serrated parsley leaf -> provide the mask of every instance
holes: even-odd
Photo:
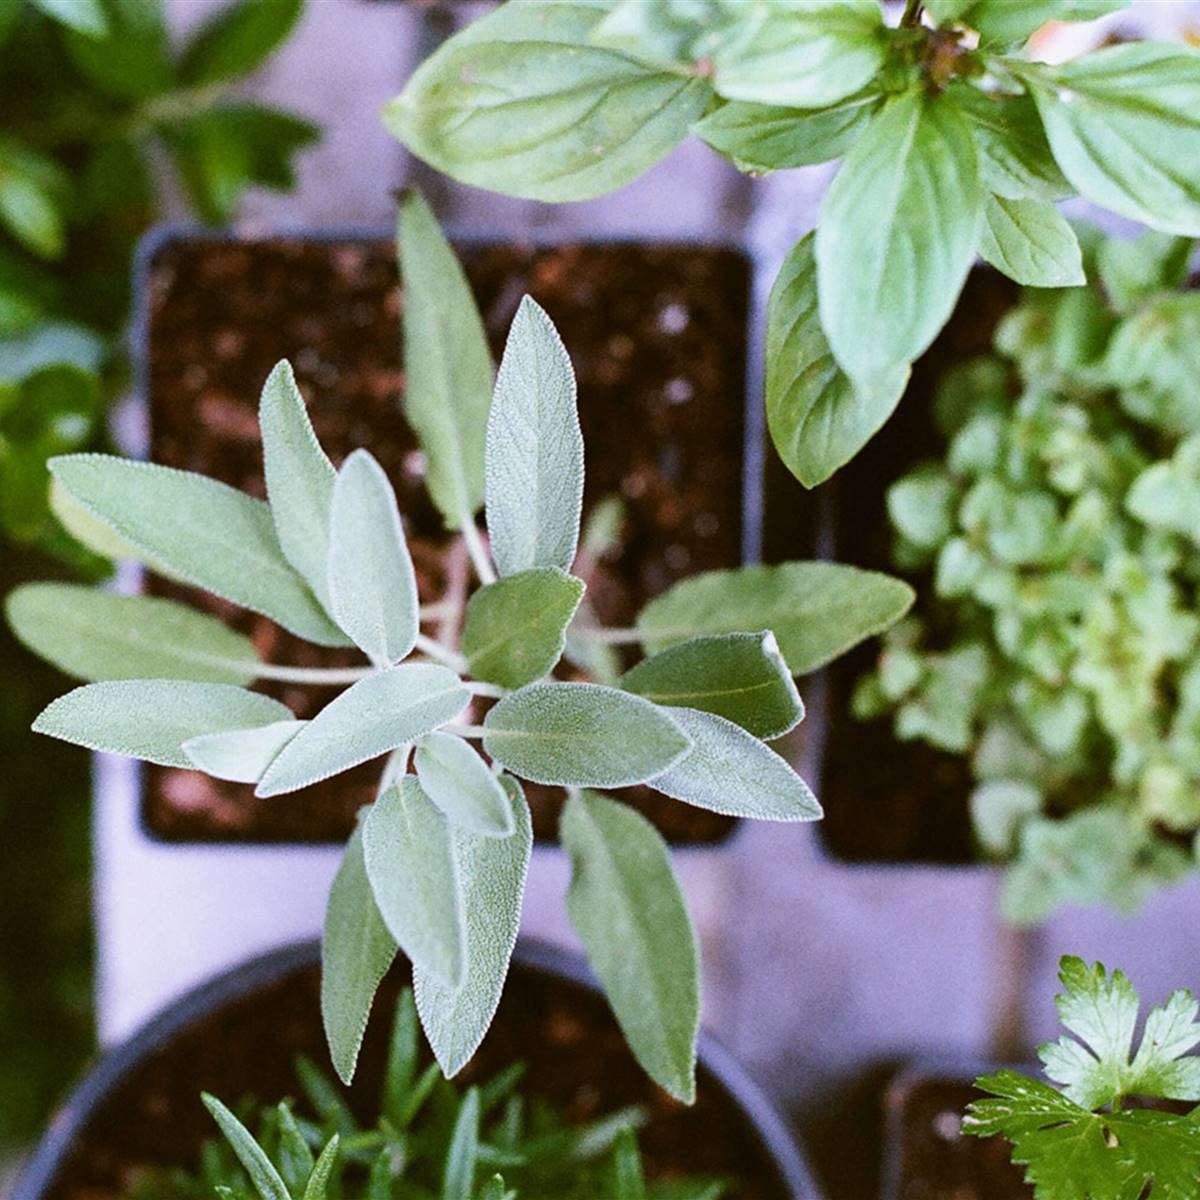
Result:
[[[1140,998],[1126,975],[1070,956],[1061,959],[1059,977],[1065,990],[1055,1000],[1064,1025],[1070,1034],[1039,1050],[1048,1075],[1060,1088],[1005,1070],[979,1079],[975,1085],[990,1096],[969,1106],[963,1131],[982,1138],[1000,1134],[1013,1143],[1013,1160],[1026,1166],[1026,1178],[1041,1200],[1192,1200],[1200,1182],[1200,1120],[1166,1111],[1122,1107],[1127,1097],[1185,1100],[1200,1100],[1200,1059],[1189,1053],[1200,1040],[1197,1000],[1187,991],[1179,991],[1149,1013],[1138,1052],[1133,1053]]]
[[[1131,1057],[1139,1006],[1138,994],[1126,975],[1118,970],[1109,975],[1100,963],[1089,967],[1079,958],[1065,957],[1060,966],[1060,978],[1065,990],[1055,1001],[1063,1025],[1074,1037],[1064,1036],[1039,1051],[1049,1077],[1061,1085],[1066,1095],[1085,1108],[1096,1109],[1128,1095],[1184,1100],[1200,1100],[1200,1057],[1188,1054],[1200,1041],[1197,1002],[1188,991],[1176,991],[1165,1004],[1151,1010],[1136,1056]]]

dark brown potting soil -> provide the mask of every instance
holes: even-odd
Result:
[[[1002,1138],[981,1139],[960,1133],[961,1118],[969,1103],[981,1096],[967,1080],[926,1078],[894,1094],[891,1100],[900,1105],[899,1185],[892,1200],[1031,1200],[1034,1190],[1023,1181],[1023,1169],[1011,1163],[1011,1146]]]
[[[967,801],[971,783],[968,763],[921,742],[901,742],[893,736],[890,718],[861,723],[850,715],[850,698],[857,680],[873,666],[879,645],[873,641],[838,660],[830,670],[829,731],[823,754],[821,795],[826,814],[819,831],[832,853],[847,860],[967,863],[975,859]],[[921,461],[945,453],[933,420],[933,401],[940,378],[948,367],[987,352],[999,317],[1016,301],[1016,287],[990,269],[973,272],[952,320],[928,352],[915,364],[911,382],[893,417],[867,447],[830,482],[837,559],[897,574],[890,555],[892,533],[886,510],[887,488]],[[920,597],[930,594],[930,580],[911,576]]]
[[[745,257],[731,250],[690,246],[575,245],[552,248],[505,244],[461,249],[497,356],[520,299],[528,291],[547,309],[563,336],[578,374],[581,419],[587,448],[585,511],[608,495],[619,494],[628,511],[619,545],[589,572],[589,598],[606,625],[628,625],[644,602],[687,574],[736,565],[740,557],[743,415],[749,270]],[[147,371],[152,460],[209,475],[260,496],[264,494],[256,410],[261,382],[279,358],[291,359],[319,436],[336,464],[354,447],[365,446],[380,460],[396,488],[426,601],[463,576],[466,559],[453,549],[423,489],[421,453],[401,413],[404,385],[399,329],[403,302],[390,240],[273,240],[237,242],[197,238],[170,241],[155,254],[149,273]],[[377,765],[371,764],[293,795],[256,801],[251,788],[173,769],[149,768],[143,815],[150,832],[170,840],[337,841],[349,834],[356,809],[373,799]],[[353,654],[310,647],[271,623],[204,594],[154,580],[155,593],[185,597],[251,635],[264,658],[287,664],[333,666],[359,661]],[[713,842],[729,834],[732,819],[679,804],[645,788],[624,793],[674,842]],[[554,837],[562,794],[529,785],[536,834]],[[333,694],[327,689],[265,686],[303,717],[312,716]]]
[[[604,1001],[597,994],[560,979],[518,966],[511,973],[494,1026],[460,1080],[466,1083],[483,1081],[515,1062],[525,1063],[524,1094],[549,1100],[573,1123],[584,1123],[632,1103],[646,1106],[651,1120],[638,1134],[648,1177],[660,1180],[684,1174],[715,1173],[740,1180],[730,1200],[784,1200],[788,1194],[751,1127],[716,1081],[701,1072],[696,1106],[685,1108],[660,1091],[636,1066]],[[158,1050],[127,1077],[88,1124],[46,1200],[117,1200],[146,1163],[194,1167],[201,1144],[215,1132],[198,1097],[202,1089],[233,1103],[246,1096],[267,1104],[298,1095],[293,1060],[303,1054],[322,1066],[328,1062],[319,1016],[319,978],[315,968],[301,970],[196,1021]],[[363,1121],[376,1117],[391,1012],[402,977],[399,967],[386,982],[368,1031],[350,1103]]]

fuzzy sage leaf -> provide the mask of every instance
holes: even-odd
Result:
[[[146,596],[124,596],[73,584],[33,583],[16,588],[6,599],[5,610],[10,627],[24,645],[70,675],[89,681],[125,679],[186,679],[244,685],[254,680],[260,662],[251,642],[216,619],[169,600]]]
[[[593,792],[572,793],[564,810],[559,833],[572,863],[572,878],[567,897],[568,913],[634,1054],[651,1077],[675,1097],[689,1104],[695,1099],[695,1046],[699,1023],[699,958],[695,935],[662,837],[644,817],[625,805]]]
[[[766,401],[768,425],[773,443],[785,464],[806,487],[815,487],[852,458],[891,416],[905,389],[910,373],[906,363],[874,380],[857,382],[846,374],[835,359],[819,320],[817,277],[813,234],[808,234],[789,252],[770,294],[766,340]]]
[[[503,5],[442,45],[413,75],[401,95],[386,106],[383,119],[388,129],[418,156],[459,181],[516,196],[546,201],[583,200],[621,187],[654,164],[686,136],[689,126],[703,114],[713,92],[705,79],[652,67],[629,55],[592,44],[591,35],[605,15],[605,6],[583,0],[544,4],[521,0]]]
[[[576,407],[576,386],[570,359],[548,315],[526,295],[513,322],[499,370],[487,427],[486,454],[486,516],[493,554],[502,577],[537,568],[569,570],[575,556],[579,533],[583,491],[583,444]]]
[[[738,725],[718,715],[689,708],[671,708],[671,714],[692,741],[693,749],[670,769],[653,779],[649,785],[672,798],[715,812],[752,819],[789,822],[818,820],[824,814],[810,788],[782,757]]]
[[[458,987],[464,975],[466,933],[462,889],[447,820],[429,800],[415,776],[405,776],[400,783],[386,790],[369,810],[363,825],[364,863],[379,912],[394,940],[414,964],[449,986]]]
[[[462,647],[472,677],[511,688],[521,687],[549,673],[562,657],[568,628],[584,594],[584,582],[557,568],[552,567],[520,572],[501,579],[476,591],[468,600]]]
[[[269,697],[226,684],[162,680],[123,680],[86,684],[53,701],[35,720],[32,730],[93,750],[129,756],[160,765],[189,768],[193,766],[182,745],[198,735],[245,729],[292,721],[293,713],[282,704]]]
[[[282,553],[268,505],[220,483],[190,472],[98,454],[80,454],[51,459],[49,466],[56,480],[83,507],[147,557],[154,566],[162,565],[174,576],[274,620],[295,635],[320,645],[339,646],[347,644],[312,592]]]
[[[772,633],[730,633],[690,639],[642,660],[621,677],[620,688],[641,695],[657,704],[703,710],[735,722],[757,738],[768,739],[784,735],[802,719],[805,711],[794,682]]]
[[[265,797],[294,791],[400,747],[452,720],[466,705],[471,695],[452,671],[434,664],[408,663],[368,676],[345,691],[318,713],[279,754],[260,782],[256,794]]]
[[[498,838],[507,837],[513,833],[511,804],[498,777],[494,775],[480,756],[462,737],[434,731],[417,742],[414,758],[415,771],[426,794],[452,824],[479,836]]]
[[[637,619],[643,642],[649,651],[658,651],[693,637],[753,629],[772,630],[792,674],[803,674],[819,668],[868,637],[880,633],[902,617],[911,606],[915,595],[909,585],[884,574],[827,562],[796,562],[708,572],[681,582],[645,607]]]
[[[458,529],[478,512],[484,497],[484,438],[493,385],[493,369],[485,331],[462,268],[423,197],[409,190],[401,201],[398,225],[398,253],[405,294],[404,323],[404,358],[406,375],[405,414],[419,438],[427,460],[426,487],[449,529]]]
[[[328,610],[327,564],[330,512],[336,470],[318,443],[290,364],[283,360],[272,370],[262,390],[258,418],[263,442],[264,471],[271,514],[280,546],[287,560],[299,572]]]
[[[815,240],[821,322],[836,359],[851,378],[878,385],[926,349],[949,316],[975,257],[983,211],[977,156],[973,135],[960,111],[945,97],[930,97],[916,89],[888,101],[850,151],[824,200]]]
[[[332,614],[341,628],[374,663],[381,665],[396,663],[411,653],[419,631],[419,603],[416,579],[393,489],[380,465],[368,451],[359,449],[349,456],[338,473],[332,495],[328,559],[328,589]]]
[[[546,683],[530,685],[504,697],[487,714],[484,724],[484,747],[490,756],[518,776],[538,783],[585,787],[619,787],[642,783],[669,768],[691,748],[691,742],[670,715],[643,698],[611,688],[586,683]]]
[[[215,778],[237,782],[257,784],[276,757],[308,722],[298,720],[288,720],[254,728],[232,730],[198,735],[183,743],[183,751],[192,765]]]
[[[376,991],[394,959],[397,946],[378,910],[365,866],[361,820],[349,840],[329,893],[323,926],[322,945],[321,1014],[333,1064],[341,1080],[348,1085],[352,1079]]]
[[[452,848],[463,889],[463,905],[466,916],[465,969],[462,983],[453,989],[419,967],[414,972],[414,990],[421,1021],[438,1062],[447,1077],[455,1076],[475,1053],[497,1011],[520,923],[521,907],[533,841],[530,813],[518,782],[505,775],[501,778],[514,832],[504,839],[481,837],[460,826],[451,828]]]

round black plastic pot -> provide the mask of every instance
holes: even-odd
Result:
[[[320,964],[319,946],[314,940],[263,955],[210,981],[172,1004],[123,1045],[105,1054],[59,1112],[16,1184],[10,1200],[53,1200],[83,1194],[80,1187],[91,1183],[78,1165],[86,1150],[113,1151],[106,1130],[130,1101],[131,1089],[149,1079],[161,1087],[162,1062],[223,1020],[256,1004],[253,1021],[260,1024],[266,1008],[271,1028],[285,1031],[264,1039],[251,1053],[239,1058],[235,1044],[205,1045],[203,1057],[210,1068],[215,1061],[227,1100],[254,1094],[264,1079],[290,1075],[295,1047],[287,1040],[295,1029],[319,1030],[319,1011],[312,979]],[[731,1174],[740,1174],[758,1200],[819,1200],[819,1193],[800,1149],[772,1105],[727,1051],[705,1034],[699,1045],[699,1100],[696,1111],[668,1105],[666,1120],[687,1122],[707,1104],[711,1123],[694,1131],[696,1138],[713,1138],[712,1114],[720,1115],[722,1133],[730,1139]],[[531,991],[565,990],[571,1012],[588,1021],[589,1038],[600,999],[583,960],[547,944],[522,939],[518,944],[508,985]],[[188,1076],[172,1090],[187,1092],[177,1100],[161,1091],[145,1119],[172,1129],[183,1117],[181,1106],[198,1109],[198,1091],[213,1085],[212,1072],[187,1060]],[[385,1049],[374,1020],[359,1069],[367,1088],[378,1080]],[[137,1152],[180,1166],[194,1160],[200,1146],[176,1142],[168,1148],[146,1145],[143,1130]],[[502,1006],[490,1039],[501,1038],[526,1023],[527,1008]],[[606,1069],[628,1071],[630,1066],[623,1052],[619,1061],[608,1060]],[[651,1139],[661,1100],[643,1137]],[[143,1114],[132,1113],[132,1120],[141,1125]],[[198,1138],[209,1135],[203,1123]],[[685,1159],[682,1169],[696,1169]]]

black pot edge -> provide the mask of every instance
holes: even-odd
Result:
[[[765,370],[764,351],[766,301],[774,274],[766,269],[765,256],[750,237],[700,237],[642,238],[632,235],[593,235],[583,232],[564,237],[543,229],[520,233],[457,228],[452,223],[444,228],[451,242],[474,247],[499,242],[546,247],[558,244],[633,246],[649,244],[680,248],[696,247],[729,250],[741,255],[749,267],[742,461],[741,563],[749,566],[761,560],[765,503],[766,419],[761,400]],[[127,340],[132,372],[130,394],[146,430],[148,423],[149,284],[155,256],[176,241],[207,241],[217,244],[263,241],[282,236],[318,243],[360,240],[392,240],[395,235],[393,228],[358,224],[315,227],[280,224],[251,231],[186,222],[159,222],[140,238],[134,256],[132,314]],[[163,837],[148,825],[141,800],[142,764],[136,763],[138,831],[154,845],[180,848],[225,846],[263,850],[339,848],[345,844],[337,840],[288,841],[227,838],[196,839]],[[709,842],[669,842],[672,852],[689,857],[720,855],[729,850],[742,834],[747,820],[734,817],[735,823],[722,838]],[[541,838],[534,843],[538,850],[561,852],[558,841]],[[122,446],[135,457],[145,457],[145,446]]]
[[[52,1119],[40,1143],[18,1176],[9,1200],[43,1200],[76,1137],[99,1106],[140,1062],[206,1013],[264,987],[293,972],[320,964],[320,943],[315,938],[273,949],[228,969],[173,1000],[122,1043],[102,1055]],[[823,1200],[802,1150],[773,1104],[735,1058],[714,1036],[702,1031],[698,1044],[698,1063],[729,1096],[751,1126],[793,1200]],[[513,965],[535,972],[556,976],[592,992],[599,989],[583,958],[543,940],[520,937],[513,955]]]
[[[910,1093],[918,1086],[928,1081],[945,1081],[973,1084],[978,1077],[1013,1065],[979,1055],[946,1053],[921,1055],[901,1066],[889,1081],[883,1094],[884,1112],[884,1130],[881,1160],[881,1200],[903,1200],[900,1189],[903,1158],[904,1113]],[[1037,1067],[1026,1064],[1015,1069],[1036,1072]]]

